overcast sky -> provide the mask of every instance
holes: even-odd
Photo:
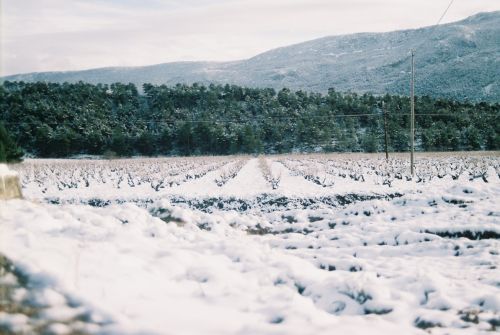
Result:
[[[1,0],[1,70],[2,75],[30,72],[87,69],[98,67],[147,65],[175,61],[198,60],[226,61],[247,58],[270,49],[325,36],[367,31],[377,32],[434,25],[451,0]],[[500,10],[500,0],[455,0],[443,22],[455,21],[479,12]]]

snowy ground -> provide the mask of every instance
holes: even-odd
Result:
[[[31,160],[14,167],[22,176],[25,199],[0,202],[0,253],[7,258],[0,259],[0,332],[163,334],[488,334],[500,328],[500,211],[498,200],[500,193],[500,158],[495,154],[470,158],[432,157],[420,159],[416,177],[410,180],[404,161],[396,159],[389,164],[374,157],[319,156],[225,157],[107,161]]]

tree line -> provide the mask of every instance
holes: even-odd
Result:
[[[174,86],[144,84],[140,92],[134,84],[47,83],[43,82],[30,83],[5,81],[0,86],[0,119],[14,141],[28,153],[41,157],[65,157],[78,154],[113,155],[121,156],[140,155],[181,155],[302,152],[375,152],[384,150],[384,123],[383,112],[387,111],[387,125],[390,151],[408,151],[410,101],[408,97],[394,95],[376,96],[368,94],[342,93],[331,89],[325,94],[283,89],[276,91],[270,88],[251,88],[229,85],[178,84]],[[500,146],[500,104],[459,102],[422,96],[416,98],[416,138],[417,150],[427,151],[460,150],[498,150]]]

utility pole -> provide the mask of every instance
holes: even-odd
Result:
[[[387,111],[385,107],[385,103],[386,102],[382,101],[382,107],[384,115],[384,123],[385,141],[385,148],[386,160],[387,162],[389,158],[388,153],[388,138],[387,119]]]
[[[410,130],[411,152],[411,175],[414,176],[414,150],[415,118],[415,113],[414,90],[415,71],[414,64],[414,57],[415,51],[413,48],[411,51],[411,83],[410,87],[411,93],[411,111]]]

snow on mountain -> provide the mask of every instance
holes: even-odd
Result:
[[[331,36],[268,51],[246,60],[227,62],[179,62],[140,67],[127,67],[105,68],[82,71],[33,73],[8,76],[4,80],[68,82],[84,81],[94,83],[132,82],[139,86],[145,83],[174,85],[178,83],[229,83],[247,86],[280,88],[287,87],[292,89],[325,92],[332,87],[339,91],[408,94],[409,49],[416,48],[416,63],[417,71],[416,94],[474,101],[500,102],[500,12],[490,12],[475,15],[458,22],[432,27],[383,33],[363,33],[339,36]]]

